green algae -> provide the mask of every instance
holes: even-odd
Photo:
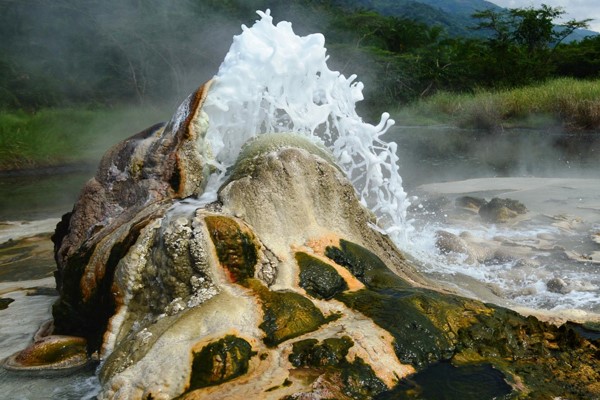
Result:
[[[412,288],[402,279],[391,272],[378,256],[363,247],[341,239],[339,248],[331,246],[326,248],[326,255],[340,265],[345,267],[367,287],[365,289],[354,292],[339,293],[334,297],[348,306],[370,317],[375,323],[391,333],[394,338],[394,348],[400,361],[418,366],[449,357],[452,353],[453,346],[445,332],[433,323],[424,310],[436,311],[440,309],[440,304],[435,301],[434,294]]]
[[[343,384],[342,388],[342,392],[350,398],[362,400],[373,399],[373,397],[387,390],[387,385],[378,378],[370,366],[359,357],[356,357],[355,361],[341,370],[341,376]]]
[[[299,284],[310,296],[320,299],[330,299],[338,293],[348,289],[347,285],[343,278],[338,274],[335,268],[324,262],[303,252],[297,252],[295,257],[300,269],[299,279],[300,278]]]
[[[379,257],[369,250],[357,244],[341,239],[340,242],[340,247],[328,246],[324,254],[338,264],[345,267],[358,279],[364,284],[371,289],[400,288],[410,288],[410,284],[392,272]]]
[[[59,363],[68,359],[79,356],[86,357],[87,355],[86,341],[78,337],[71,337],[73,338],[58,340],[48,340],[43,342],[37,343],[26,349],[17,355],[16,361],[26,366],[41,366]]]
[[[587,339],[592,340],[600,341],[600,322],[587,322],[579,324],[579,323],[568,322],[567,325],[577,332],[579,334]]]
[[[376,395],[387,390],[387,386],[378,378],[370,366],[357,356],[353,362],[348,361],[347,357],[349,350],[355,343],[347,335],[340,338],[327,338],[320,342],[315,339],[308,339],[295,342],[292,347],[292,352],[288,359],[295,368],[312,369],[316,371],[316,376],[323,374],[333,381],[339,382],[341,393],[351,399],[371,399]]]
[[[253,277],[255,272],[255,267],[258,261],[258,250],[254,238],[248,233],[243,232],[240,228],[239,224],[230,218],[219,216],[207,216],[205,219],[209,233],[215,247],[219,261],[228,271],[233,282],[243,282],[247,279]]]
[[[247,373],[251,357],[255,355],[250,344],[245,340],[232,335],[228,335],[218,341],[209,343],[198,352],[193,354],[192,369],[189,386],[189,391],[201,388],[215,385],[232,380]]]
[[[368,251],[355,244],[341,240],[339,247],[328,247],[325,254],[335,262],[345,267],[365,284],[365,289],[354,292],[337,293],[334,298],[369,317],[393,336],[395,352],[400,361],[411,364],[422,372],[439,361],[451,361],[456,366],[462,367],[475,364],[486,364],[494,366],[516,385],[526,388],[520,396],[531,398],[592,398],[600,396],[600,371],[596,368],[600,352],[597,340],[588,341],[578,334],[582,327],[564,325],[559,328],[540,321],[534,317],[525,317],[511,310],[455,296],[418,288],[408,287],[404,281],[385,272],[388,268]],[[477,381],[475,368],[473,380]]]
[[[258,296],[261,302],[264,316],[263,321],[259,326],[265,333],[264,343],[269,347],[273,347],[287,340],[315,330],[325,323],[329,321],[313,303],[307,298],[295,292],[283,291],[271,291],[257,279],[248,279],[247,284]]]
[[[344,336],[341,338],[329,338],[325,339],[319,344],[318,340],[314,339],[306,339],[294,343],[292,352],[288,358],[291,363],[294,367],[316,367],[337,366],[341,364],[347,363],[346,359],[349,349],[355,344],[349,336]]]
[[[349,307],[362,313],[370,318],[378,325],[390,333],[394,338],[394,348],[399,361],[420,367],[432,362],[451,357],[454,347],[447,334],[433,323],[414,303],[429,303],[429,299],[425,295],[408,291],[386,289],[383,293],[364,289],[356,292],[339,294],[335,298],[341,301]]]

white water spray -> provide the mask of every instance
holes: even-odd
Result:
[[[362,86],[354,74],[348,78],[336,71],[328,69],[324,35],[316,34],[300,37],[293,33],[291,22],[281,22],[274,26],[269,10],[265,12],[257,12],[261,18],[250,28],[242,25],[243,33],[234,37],[233,43],[215,78],[203,107],[209,118],[209,127],[206,137],[212,148],[214,159],[212,163],[218,170],[208,190],[214,190],[223,181],[227,168],[234,163],[243,144],[257,135],[282,132],[292,132],[301,134],[328,147],[354,185],[363,204],[371,209],[378,217],[378,225],[398,243],[405,241],[409,225],[406,220],[408,201],[397,166],[396,144],[383,142],[380,138],[394,123],[385,112],[376,126],[364,122],[355,109],[356,103],[363,99]]]

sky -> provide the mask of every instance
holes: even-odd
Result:
[[[600,0],[514,0],[487,0],[500,6],[510,8],[526,8],[531,6],[538,8],[542,3],[552,7],[562,7],[566,13],[562,16],[567,20],[572,20],[570,19],[581,20],[590,18],[595,19],[589,23],[590,29],[597,32],[600,32]]]

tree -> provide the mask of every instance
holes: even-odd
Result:
[[[558,45],[576,29],[586,28],[590,20],[571,20],[559,25],[553,22],[564,15],[565,11],[559,7],[551,7],[544,4],[539,8],[530,7],[526,8],[505,9],[500,11],[491,10],[479,11],[472,16],[480,21],[473,29],[489,31],[491,35],[487,41],[487,52],[484,57],[494,64],[486,69],[493,72],[495,80],[502,85],[510,86],[526,84],[545,79],[554,74],[555,66],[555,52]]]
[[[501,11],[496,11],[491,9],[476,12],[472,16],[481,21],[473,29],[480,30],[492,30],[492,35],[490,41],[496,43],[523,45],[529,53],[555,47],[559,44],[576,29],[587,28],[591,19],[579,20],[570,20],[562,24],[555,24],[554,21],[566,13],[562,7],[552,7],[542,4],[540,8],[529,7],[525,8],[505,9]]]

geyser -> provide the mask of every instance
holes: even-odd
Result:
[[[322,36],[295,37],[288,22],[274,26],[267,11],[260,21],[237,37],[218,75],[188,98],[168,124],[158,124],[116,145],[105,155],[94,178],[86,184],[72,212],[64,216],[55,233],[56,277],[60,297],[53,307],[53,324],[27,349],[10,358],[9,368],[25,371],[73,367],[90,355],[99,358],[100,399],[370,399],[378,396],[401,397],[419,390],[403,379],[420,370],[418,384],[449,370],[453,377],[491,384],[479,392],[495,397],[511,394],[544,398],[561,396],[590,397],[599,396],[598,343],[580,337],[569,325],[558,328],[499,307],[433,290],[391,241],[405,231],[406,200],[395,163],[394,146],[378,139],[391,123],[385,114],[377,127],[364,123],[354,110],[362,86],[326,68]],[[458,388],[457,399],[469,392],[469,386]],[[67,353],[56,350],[65,342],[72,345]],[[454,364],[452,368],[439,368],[440,361]]]
[[[378,217],[378,226],[400,242],[409,227],[406,221],[407,198],[402,186],[402,179],[397,168],[396,143],[385,143],[380,137],[395,123],[385,112],[376,126],[364,122],[355,109],[356,103],[362,99],[362,83],[356,81],[356,75],[346,77],[328,68],[323,35],[317,34],[300,37],[294,34],[291,23],[283,21],[274,26],[269,10],[257,13],[262,17],[250,28],[243,26],[243,33],[235,37],[231,47],[213,82],[203,108],[210,122],[205,140],[215,158],[207,160],[217,171],[209,187],[209,193],[213,193],[222,184],[228,168],[233,164],[243,144],[258,135],[282,132],[294,132],[327,146],[354,185],[363,204],[368,206]],[[179,110],[182,116],[186,110]]]

